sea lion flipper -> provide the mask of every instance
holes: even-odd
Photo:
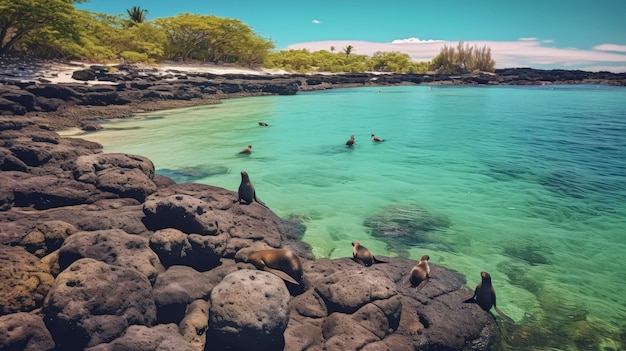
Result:
[[[263,202],[256,197],[256,196],[255,194],[254,200],[261,205],[266,208],[269,209],[269,207]]]
[[[426,279],[424,280],[418,284],[417,288],[416,286],[416,291],[420,291],[426,284],[428,281],[428,279]]]
[[[294,278],[290,276],[286,273],[280,270],[274,269],[267,267],[266,267],[263,269],[281,278],[282,279],[294,284],[299,285],[300,285]]]
[[[373,257],[373,262],[376,263],[389,263],[386,261],[380,260],[375,257]]]
[[[512,323],[515,323],[515,321],[500,310],[498,307],[494,306],[497,313],[502,317]]]

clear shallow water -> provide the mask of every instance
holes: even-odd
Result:
[[[333,90],[280,97],[260,97],[226,100],[223,104],[152,113],[105,124],[103,131],[87,134],[69,131],[64,135],[76,135],[102,143],[106,152],[123,152],[145,155],[155,162],[157,172],[178,179],[215,185],[237,191],[241,170],[247,170],[260,198],[281,217],[295,215],[308,227],[303,240],[311,244],[317,257],[350,257],[352,240],[358,240],[377,254],[416,258],[429,253],[432,262],[464,273],[472,289],[479,281],[481,270],[491,273],[498,296],[498,306],[518,323],[507,328],[511,347],[523,349],[534,346],[568,349],[619,349],[625,346],[626,296],[624,278],[626,243],[626,89],[600,86],[488,87],[442,87],[410,86]],[[428,214],[436,223],[418,236],[400,241],[376,237],[364,222],[390,206],[399,207],[409,218]],[[349,150],[343,143],[354,133],[358,145]],[[253,154],[244,157],[237,153],[251,143]],[[372,143],[369,136],[373,133],[387,140],[383,143]],[[269,122],[270,128],[259,127],[257,121]]]

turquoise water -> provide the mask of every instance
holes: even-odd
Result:
[[[626,89],[603,86],[449,87],[404,86],[400,87],[340,89],[286,96],[259,97],[225,100],[224,104],[157,112],[104,124],[104,130],[94,133],[64,132],[102,143],[106,152],[123,152],[145,155],[154,162],[158,172],[180,180],[215,185],[237,191],[242,169],[248,172],[260,199],[280,216],[300,218],[308,228],[302,240],[311,244],[317,257],[351,257],[351,240],[358,240],[376,254],[416,258],[428,253],[432,262],[458,271],[466,276],[471,289],[479,282],[481,270],[492,275],[500,308],[517,322],[506,327],[511,348],[530,349],[608,350],[626,348],[626,298],[624,278],[626,243]],[[395,210],[416,226],[417,235],[402,239],[380,237],[365,223],[373,218],[392,218]],[[352,133],[358,145],[348,149],[344,144]],[[383,143],[372,143],[369,136],[373,133],[387,140]],[[253,148],[252,155],[237,155],[249,143]],[[259,127],[257,121],[266,121],[270,127]],[[427,223],[413,223],[424,216]]]

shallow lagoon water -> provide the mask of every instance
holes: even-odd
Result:
[[[106,151],[140,154],[151,158],[158,172],[180,181],[206,183],[237,191],[242,169],[248,172],[260,199],[281,217],[293,216],[302,220],[307,227],[303,240],[311,244],[317,257],[350,257],[352,240],[357,240],[379,255],[419,257],[428,253],[432,262],[463,273],[472,289],[480,280],[480,271],[488,271],[493,278],[500,308],[517,322],[507,328],[511,348],[618,349],[625,347],[626,296],[624,279],[626,236],[626,89],[589,85],[579,86],[489,87],[440,87],[414,86],[341,89],[286,96],[258,97],[227,100],[221,104],[144,114],[132,119],[107,122],[103,130],[95,133],[64,132],[102,143]],[[374,235],[366,220],[391,207],[406,210],[408,215],[426,213],[444,223],[411,242],[389,241]],[[237,153],[249,144],[253,146],[253,154],[244,156]],[[348,149],[344,144],[352,133],[358,145]],[[386,139],[384,143],[372,143],[371,133]],[[258,121],[266,121],[270,127],[259,127]]]

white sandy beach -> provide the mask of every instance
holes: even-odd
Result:
[[[83,84],[86,82],[73,79],[71,74],[75,71],[89,68],[91,66],[104,66],[100,64],[71,61],[67,62],[47,61],[24,58],[10,58],[2,57],[0,60],[0,79],[20,81],[36,81],[55,84],[64,83],[78,83]],[[185,72],[186,73],[207,73],[220,75],[227,74],[265,75],[280,74],[285,74],[289,72],[280,70],[258,69],[247,68],[224,65],[193,63],[168,62],[156,65],[137,64],[133,66],[141,70],[151,71],[151,74],[165,74]],[[98,81],[89,81],[88,84],[114,84],[110,82]],[[106,66],[113,66],[116,64],[107,64]],[[153,72],[156,68],[157,72]]]

